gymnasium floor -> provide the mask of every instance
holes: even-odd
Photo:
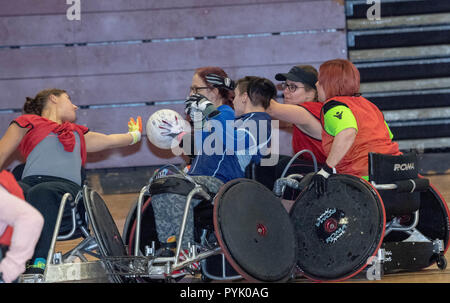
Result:
[[[347,283],[450,283],[450,267],[443,271],[438,269],[435,265],[419,272],[409,273],[402,273],[386,275],[380,280],[375,281],[371,281],[356,279],[351,279],[344,282]],[[131,193],[127,194],[107,195],[102,195],[115,221],[120,232],[122,232],[126,217],[131,206],[138,197],[139,193]],[[450,198],[450,174],[445,175],[439,175],[427,176],[435,187],[439,190],[446,200],[448,205]],[[76,241],[58,242],[55,251],[65,252],[74,246],[79,241],[75,240]],[[190,282],[197,283],[202,281],[196,277],[189,279],[185,279],[185,282]],[[307,279],[299,279],[293,282],[300,283],[310,283]],[[447,260],[450,260],[450,249],[446,256]]]

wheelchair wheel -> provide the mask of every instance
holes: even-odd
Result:
[[[422,234],[431,240],[439,239],[444,241],[444,255],[447,251],[449,246],[450,224],[450,213],[446,202],[438,190],[434,186],[430,184],[430,188],[425,192],[421,192],[421,202],[419,210],[419,221],[417,228]],[[430,261],[430,265],[434,264]]]
[[[97,241],[99,253],[104,257],[126,256],[127,254],[126,249],[116,225],[104,201],[99,194],[95,191],[85,187],[83,193],[85,206],[94,235]],[[112,282],[119,283],[129,282],[129,280],[123,279],[120,275],[111,274]],[[111,273],[113,268],[109,268],[110,265],[107,261],[106,266]]]
[[[444,255],[439,255],[437,258],[436,263],[439,269],[444,270],[447,268],[447,261]]]
[[[277,197],[266,187],[260,183],[249,179],[235,179],[225,184],[217,194],[214,201],[214,225],[216,236],[226,258],[234,269],[244,278],[251,281],[272,282],[286,281],[292,275],[296,261],[295,257],[296,245],[294,230],[288,214]]]
[[[126,245],[128,244],[131,231],[132,224],[133,224],[136,218],[137,200],[135,200],[131,206],[130,210],[128,212],[127,216],[125,220],[123,229],[122,233],[122,237]]]
[[[307,278],[316,281],[341,281],[349,278],[361,272],[368,264],[368,259],[376,254],[382,242],[385,228],[385,211],[382,201],[377,192],[369,183],[362,179],[348,175],[333,175],[328,178],[326,193],[319,198],[312,183],[303,190],[292,207],[290,214],[296,233],[298,249],[297,254],[297,264]]]
[[[141,223],[141,238],[139,248],[143,255],[145,251],[145,246],[151,246],[153,240],[155,243],[155,249],[159,249],[160,245],[157,235],[153,209],[151,203],[151,199],[148,195],[144,197],[144,202],[142,206]],[[127,247],[127,251],[129,255],[134,255],[135,239],[135,235],[137,223],[136,219],[137,209],[137,200],[130,209],[126,219],[123,231],[124,242],[126,243]]]

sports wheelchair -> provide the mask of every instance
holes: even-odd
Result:
[[[94,262],[102,274],[97,275],[117,283],[164,281],[175,281],[174,272],[183,268],[193,274],[201,274],[203,281],[244,279],[255,282],[283,282],[303,276],[313,281],[340,281],[361,276],[368,280],[381,279],[382,275],[404,271],[415,271],[437,264],[440,269],[446,269],[445,254],[448,248],[449,232],[449,212],[446,203],[436,188],[418,174],[417,158],[415,154],[396,156],[369,153],[369,181],[353,176],[339,174],[328,177],[326,194],[318,197],[311,181],[314,171],[305,175],[293,173],[285,177],[289,167],[300,153],[289,162],[273,184],[264,185],[257,180],[264,177],[258,167],[251,167],[251,178],[237,179],[218,186],[214,191],[197,179],[172,166],[174,174],[156,178],[156,173],[142,189],[137,200],[130,210],[125,223],[122,239],[106,206],[99,194],[85,186],[82,192],[96,247],[100,252],[99,261]],[[169,191],[186,197],[183,219],[180,225],[175,256],[184,253],[184,260],[173,257],[161,257],[158,253],[159,245],[151,202],[155,195]],[[181,248],[187,218],[193,199],[201,200],[193,210],[195,236],[186,254]],[[282,205],[281,198],[289,187],[299,193],[289,213]],[[202,266],[198,270],[190,267],[195,262],[200,262]]]
[[[102,261],[105,256],[125,254],[121,242],[120,235],[106,205],[97,192],[84,185],[75,198],[68,192],[62,197],[50,248],[47,257],[46,267],[43,274],[22,274],[19,278],[19,283],[53,283],[81,281],[82,282],[121,283],[125,280],[118,276],[108,274],[108,265]],[[56,242],[79,239],[83,239],[75,247],[64,254],[55,251]],[[64,214],[69,209],[71,214],[69,225],[72,225],[67,233],[67,226],[61,230],[61,224],[69,218],[64,218]]]
[[[446,203],[436,188],[418,174],[418,164],[417,157],[414,153],[397,156],[369,153],[369,182],[361,178],[348,175],[333,175],[328,178],[326,193],[319,198],[311,185],[307,185],[297,198],[290,212],[290,217],[295,228],[297,243],[297,265],[305,277],[314,281],[339,281],[363,275],[370,280],[381,279],[382,275],[404,271],[416,271],[430,266],[435,263],[441,270],[446,268],[445,254],[448,248],[449,230],[449,211]]]
[[[102,257],[110,253],[111,247],[101,241],[102,237],[98,228],[99,220],[107,221],[109,224],[107,228],[109,233],[115,234],[119,234],[110,214],[106,206],[100,196],[85,184],[80,191],[74,196],[69,193],[64,194],[61,199],[51,243],[46,262],[46,267],[43,274],[29,274],[25,273],[18,277],[18,283],[45,283],[79,281],[104,282],[121,282],[120,277],[108,275],[105,265],[100,261]],[[75,247],[64,254],[60,252],[55,252],[56,241],[68,241],[77,239],[82,239]],[[21,180],[25,162],[15,167],[12,172],[18,182]],[[86,184],[86,175],[83,167],[81,171],[82,182]],[[120,253],[116,249],[113,253]]]

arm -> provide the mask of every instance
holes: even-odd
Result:
[[[335,167],[344,157],[354,143],[358,130],[358,125],[355,117],[350,109],[345,104],[333,101],[325,105],[323,109],[324,111],[324,130],[334,138],[328,157],[327,156],[326,164],[331,167]]]
[[[9,193],[7,190],[0,186],[0,224],[6,224],[12,226],[14,230],[9,249],[5,257],[0,263],[0,272],[2,272],[5,282],[11,282],[17,278],[25,269],[25,262],[32,257],[35,246],[40,236],[44,220],[41,214],[34,208],[26,202]]]
[[[140,141],[141,137],[142,129],[142,120],[139,115],[136,121],[131,117],[128,123],[129,132],[121,134],[112,134],[108,135],[96,132],[89,132],[84,135],[84,137],[86,144],[86,152],[96,152],[108,149],[122,147],[134,144]]]
[[[5,162],[12,153],[16,150],[25,134],[27,133],[28,129],[19,127],[16,123],[12,123],[8,128],[4,135],[0,140],[0,168],[2,168]]]
[[[323,109],[324,115],[324,130],[330,135],[334,137],[332,145],[326,161],[326,165],[318,172],[314,175],[313,180],[316,190],[317,195],[320,196],[326,192],[327,188],[327,178],[332,174],[336,173],[336,166],[344,157],[348,152],[355,140],[357,134],[358,128],[357,122],[351,110],[343,103],[333,101],[324,105]]]
[[[356,137],[357,131],[355,128],[348,128],[343,130],[336,135],[332,144],[331,149],[326,161],[326,164],[331,167],[335,167],[342,159],[346,154],[350,148],[353,144]]]
[[[295,124],[301,131],[310,136],[316,139],[321,140],[322,127],[319,121],[315,117],[302,107],[296,105],[286,104],[281,104],[272,99],[269,107],[266,111],[272,118],[289,122]]]
[[[112,134],[108,135],[96,132],[88,131],[84,136],[86,143],[86,148],[87,152],[96,152],[104,150],[113,148],[122,147],[132,144],[133,140],[132,135],[128,133],[118,134]]]

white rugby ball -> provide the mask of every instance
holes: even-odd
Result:
[[[153,113],[148,119],[146,125],[146,130],[147,136],[150,142],[156,146],[162,149],[170,149],[176,147],[179,143],[174,134],[178,134],[182,132],[190,133],[190,124],[177,112],[173,110],[169,109],[162,109]]]

